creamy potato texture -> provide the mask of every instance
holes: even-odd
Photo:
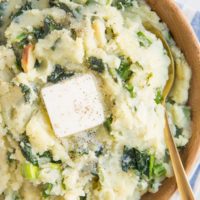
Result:
[[[172,170],[164,139],[164,108],[161,104],[162,100],[162,92],[168,78],[168,68],[170,60],[160,40],[153,34],[144,29],[143,22],[147,21],[159,29],[171,47],[176,65],[176,78],[174,87],[167,101],[167,108],[171,130],[177,146],[181,148],[185,146],[191,136],[190,125],[190,108],[186,106],[191,75],[190,69],[182,53],[177,47],[166,26],[143,0],[90,1],[78,0],[74,1],[62,0],[35,0],[29,1],[15,0],[9,1],[1,0],[0,5],[0,31],[1,35],[0,58],[0,186],[0,199],[13,200],[61,199],[72,200],[138,200],[147,191],[156,192],[164,178],[172,176]],[[62,138],[56,137],[51,124],[41,96],[41,89],[49,85],[57,83],[77,75],[91,73],[97,78],[98,86],[103,98],[106,120],[103,124],[90,130]]]

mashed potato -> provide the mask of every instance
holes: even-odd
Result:
[[[0,4],[0,32],[4,34],[5,38],[1,37],[2,45],[0,49],[0,164],[0,199],[13,200],[61,199],[72,200],[137,200],[148,191],[156,193],[162,180],[173,175],[164,139],[164,108],[161,103],[162,99],[162,92],[168,78],[168,68],[170,61],[161,41],[153,34],[144,29],[143,22],[147,21],[159,29],[171,47],[176,65],[176,78],[174,87],[167,102],[167,108],[171,130],[175,140],[177,147],[183,147],[188,141],[191,135],[190,126],[190,108],[186,106],[191,75],[190,69],[183,55],[177,47],[165,25],[143,0],[88,1],[82,0],[50,0],[28,1],[14,0],[10,1],[2,0]],[[54,84],[66,78],[69,71],[78,74],[91,73],[98,79],[99,87],[103,96],[106,120],[104,124],[90,130],[62,138],[56,137],[53,130],[40,93],[41,89],[47,85]]]

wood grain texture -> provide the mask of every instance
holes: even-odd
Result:
[[[146,0],[151,7],[160,17],[168,26],[177,44],[180,48],[184,54],[192,70],[192,75],[191,86],[189,96],[189,104],[192,109],[192,137],[189,142],[185,149],[180,153],[182,158],[183,164],[187,173],[190,171],[197,157],[200,152],[200,45],[189,23],[186,18],[181,11],[176,5],[174,0]],[[176,189],[176,182],[174,177],[165,180],[157,193],[153,194],[148,193],[143,196],[142,200],[169,200],[172,195]]]

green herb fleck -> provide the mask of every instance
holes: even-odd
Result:
[[[151,78],[153,77],[153,73],[148,73],[146,79],[146,83],[148,87],[150,84],[151,83],[149,83]]]
[[[95,151],[95,155],[98,157],[102,155],[104,150],[103,146],[99,146],[97,150]]]
[[[183,128],[179,128],[176,124],[175,127],[175,131],[176,129],[175,136],[177,139],[181,134],[182,136],[183,130]]]
[[[31,180],[36,180],[38,178],[39,174],[39,170],[38,166],[36,166],[32,164],[27,162],[28,163],[24,163],[22,166],[22,175],[28,180],[33,181]]]
[[[117,72],[121,79],[125,82],[129,81],[133,73],[130,69],[130,67],[132,63],[130,60],[130,59],[123,57],[119,57],[121,58],[121,62],[120,66],[117,70]]]
[[[24,95],[24,99],[26,103],[30,102],[31,89],[26,85],[21,83],[20,83],[19,87],[21,88],[21,91]]]
[[[137,112],[137,110],[138,110],[136,106],[134,106],[134,111]]]
[[[75,31],[75,29],[71,29],[71,36],[75,41],[77,37],[76,29]]]
[[[149,169],[149,178],[151,179],[153,176],[154,171],[155,157],[154,155],[150,155]]]
[[[53,184],[51,183],[47,183],[43,185],[42,190],[42,196],[45,198],[49,197],[52,189],[53,188]]]
[[[7,160],[9,164],[13,163],[15,160],[14,158],[13,160],[13,155],[14,155],[16,150],[13,148],[11,150],[7,151]]]
[[[137,61],[134,63],[134,65],[142,70],[144,69],[142,65]]]
[[[130,94],[131,98],[135,98],[136,96],[136,92],[134,90],[134,86],[129,83],[128,84],[124,84],[126,85],[124,86]]]
[[[37,156],[33,153],[31,145],[27,136],[25,135],[24,134],[19,143],[19,146],[23,155],[26,159],[28,161],[34,165],[36,165],[37,167],[38,163]]]
[[[62,25],[55,22],[55,21],[52,16],[48,16],[44,18],[43,26],[41,27],[34,28],[33,31],[30,32],[28,31],[27,30],[19,34],[16,38],[14,43],[16,47],[20,48],[18,49],[23,49],[25,45],[29,44],[30,43],[34,44],[35,43],[41,38],[42,39],[52,31],[54,30],[58,30],[62,29]]]
[[[171,103],[169,104],[174,105],[176,103],[173,99],[172,97],[168,97],[167,99],[167,103]]]
[[[62,26],[54,21],[53,17],[49,16],[45,17],[44,21],[44,25],[43,29],[44,33],[43,32],[44,36],[48,35],[51,31],[56,30],[61,30],[62,28]]]
[[[161,177],[166,175],[166,170],[164,166],[162,165],[164,164],[155,164],[153,170],[154,176],[157,177]]]
[[[41,64],[37,58],[34,66],[34,68],[36,68],[37,69],[41,67]]]
[[[113,68],[108,67],[108,71],[115,83],[116,82],[117,84],[118,80],[117,77],[117,73],[115,69]]]
[[[152,42],[143,32],[139,31],[137,34],[139,41],[140,46],[145,47],[149,47],[152,43]]]
[[[61,38],[57,38],[51,48],[52,51],[56,51],[55,50],[58,44],[61,40]]]
[[[112,4],[116,7],[118,8],[116,9],[122,9],[127,8],[133,6],[133,2],[136,0],[117,0]]]
[[[77,157],[78,156],[88,155],[89,153],[88,149],[86,148],[80,147],[76,147],[78,148],[69,151],[69,154],[72,159]]]
[[[106,35],[106,39],[109,41],[115,38],[116,35],[115,34],[112,28],[110,27],[106,27],[105,33]]]
[[[113,120],[113,116],[111,114],[106,120],[104,123],[104,126],[108,132],[111,132],[112,129],[111,126]]]
[[[87,195],[85,196],[80,196],[80,200],[87,200]]]
[[[102,60],[103,59],[99,59],[93,56],[92,56],[90,57],[89,57],[88,61],[90,69],[91,69],[99,73],[103,73],[105,69],[105,66]]]
[[[163,97],[160,89],[157,89],[156,96],[154,100],[156,104],[161,104],[163,101]]]

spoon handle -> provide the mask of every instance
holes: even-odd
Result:
[[[181,200],[195,200],[195,198],[193,192],[189,183],[187,179],[187,177],[181,160],[177,149],[176,147],[169,127],[168,120],[166,112],[165,113],[165,123],[166,123],[164,131],[165,136],[166,144],[168,148],[170,157],[171,159],[172,165],[174,172],[178,188],[181,198]]]

